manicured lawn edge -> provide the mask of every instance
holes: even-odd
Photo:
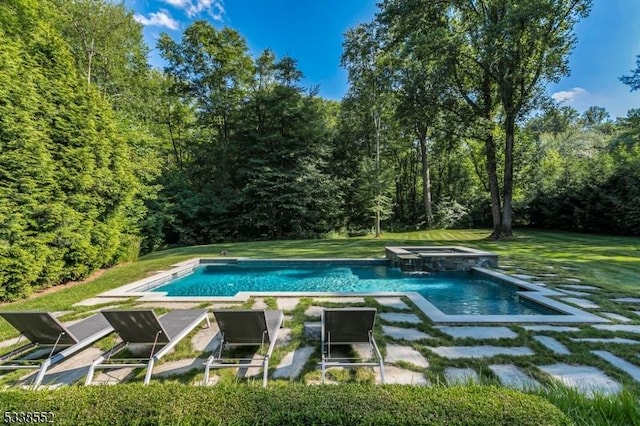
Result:
[[[392,385],[382,386],[345,385],[337,386],[312,386],[298,385],[276,386],[265,389],[245,386],[220,386],[208,388],[172,384],[144,386],[136,384],[114,386],[72,387],[51,391],[36,391],[11,390],[0,393],[0,405],[8,412],[53,412],[55,424],[113,425],[150,424],[213,424],[236,425],[252,424],[275,425],[459,425],[572,425],[571,420],[550,403],[539,397],[493,386],[421,387]]]

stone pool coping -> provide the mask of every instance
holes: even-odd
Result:
[[[233,296],[168,296],[162,292],[150,292],[151,289],[165,283],[169,280],[189,274],[196,267],[202,264],[236,264],[241,262],[253,264],[281,262],[285,263],[320,263],[330,261],[334,263],[365,264],[369,265],[373,264],[388,265],[388,259],[362,258],[279,259],[223,258],[194,258],[172,265],[170,270],[160,271],[151,276],[100,294],[97,298],[126,298],[137,297],[139,302],[225,302],[244,303],[251,297],[334,297],[360,297],[364,296],[377,297],[394,297],[407,296],[433,323],[560,323],[607,323],[611,321],[550,298],[550,296],[567,296],[563,293],[488,269],[477,267],[471,269],[476,272],[487,275],[505,284],[525,289],[517,292],[518,295],[533,302],[563,313],[558,315],[447,315],[417,292],[376,292],[354,293],[314,292],[239,292]]]

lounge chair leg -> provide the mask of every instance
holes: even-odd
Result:
[[[89,369],[85,383],[86,386],[91,385],[94,377],[96,367],[101,364],[104,360],[104,356],[101,356],[93,361],[89,368]]]
[[[47,358],[42,364],[37,374],[33,387],[34,390],[38,388],[42,381],[45,375],[47,370],[51,363],[51,358]]]
[[[263,374],[263,388],[266,388],[267,384],[268,374],[268,363],[269,361],[268,356],[265,360],[263,368],[264,369]]]
[[[204,386],[208,386],[209,382],[210,368],[213,361],[213,356],[210,356],[206,363],[205,364],[205,371],[204,375],[203,384]]]
[[[325,382],[325,368],[326,370],[325,361],[323,358],[321,368],[321,383],[324,384]]]
[[[148,385],[150,381],[152,373],[152,370],[154,366],[155,360],[154,358],[151,358],[148,363],[144,381],[144,385]]]
[[[380,371],[381,384],[384,384],[384,366],[382,362],[380,362],[380,367],[379,365]]]

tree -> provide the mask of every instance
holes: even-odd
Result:
[[[451,87],[466,106],[456,108],[459,119],[478,131],[473,135],[484,142],[488,183],[492,199],[493,237],[509,236],[512,232],[512,208],[514,165],[513,161],[517,121],[530,110],[541,91],[542,84],[547,81],[554,81],[568,72],[567,57],[575,41],[572,31],[575,23],[589,12],[591,0],[563,0],[525,1],[507,0],[430,2],[426,0],[388,0],[383,3],[382,19],[407,33],[410,29],[417,30],[419,36],[412,36],[410,55],[421,56],[420,44],[426,43],[430,46],[438,45],[446,60],[440,62]],[[499,181],[496,136],[504,137],[504,166],[501,186]],[[499,125],[501,135],[495,131]]]
[[[630,90],[632,91],[640,89],[640,55],[638,55],[636,59],[636,69],[632,70],[630,76],[624,76],[620,77],[620,80],[631,88]]]
[[[88,85],[95,84],[105,93],[111,96],[116,106],[126,107],[131,101],[127,95],[137,81],[145,76],[148,69],[147,59],[148,49],[143,40],[142,25],[134,20],[132,11],[126,9],[123,3],[118,4],[105,0],[53,0],[64,18],[59,20],[58,24],[70,46],[79,73],[85,77]]]
[[[355,28],[347,31],[343,45],[342,65],[348,70],[351,96],[357,99],[365,105],[371,120],[374,136],[375,156],[374,164],[378,191],[374,196],[374,225],[376,238],[381,237],[381,224],[386,196],[384,192],[383,174],[381,168],[381,150],[383,123],[383,115],[388,107],[389,99],[390,81],[382,47],[382,33],[373,23],[368,24],[362,24]]]
[[[3,89],[0,93],[0,253],[0,299],[7,300],[28,294],[33,289],[83,277],[98,267],[110,265],[137,256],[137,223],[144,210],[137,200],[142,187],[131,161],[133,155],[112,114],[111,107],[93,87],[88,85],[76,72],[68,44],[54,25],[60,17],[51,3],[20,0],[10,4],[0,3],[0,42],[3,46],[0,56],[0,82]]]

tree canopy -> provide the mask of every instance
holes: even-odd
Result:
[[[150,67],[141,26],[124,4],[103,0],[13,0],[0,5],[0,301],[22,297],[42,288],[85,277],[94,271],[164,247],[244,240],[339,237],[347,235],[380,235],[383,231],[443,227],[488,227],[496,238],[510,235],[514,226],[639,235],[640,107],[613,121],[605,109],[595,105],[582,112],[545,98],[542,88],[569,72],[567,58],[575,42],[574,25],[589,13],[591,0],[464,1],[382,0],[376,18],[346,31],[341,65],[348,71],[349,88],[342,100],[323,99],[315,87],[307,87],[295,57],[279,56],[269,48],[253,56],[242,33],[199,20],[186,27],[178,40],[163,33],[156,46],[166,64],[161,70]],[[633,90],[639,89],[640,65],[621,80]]]

